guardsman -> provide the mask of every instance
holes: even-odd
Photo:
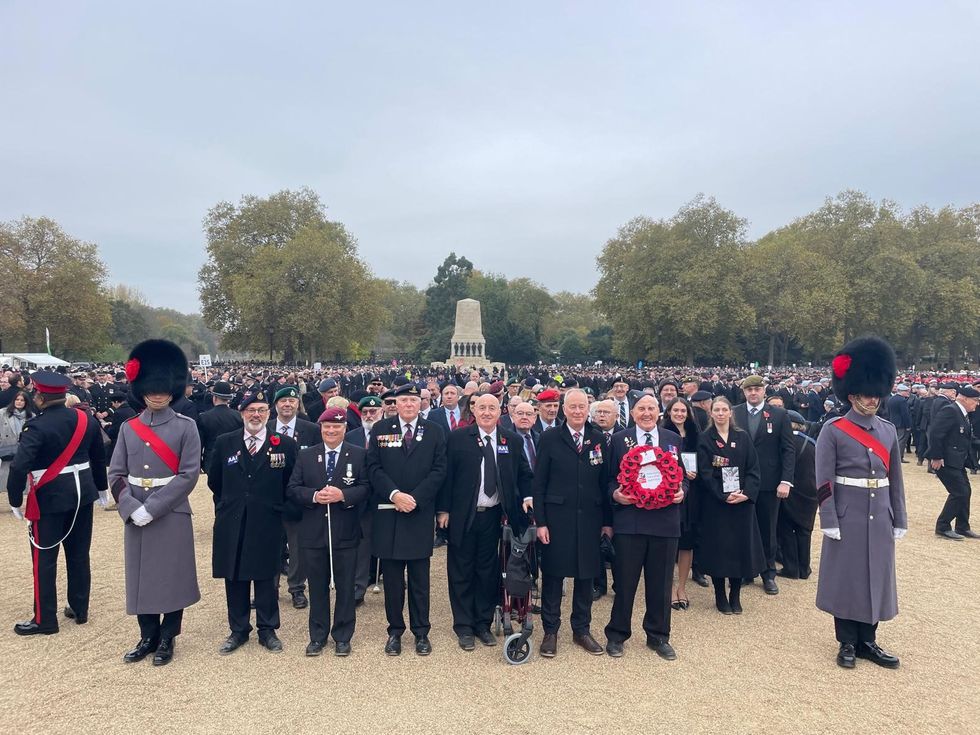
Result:
[[[10,467],[7,488],[9,502],[14,516],[30,523],[28,535],[31,546],[34,584],[34,614],[31,620],[15,624],[14,629],[18,635],[50,634],[58,632],[56,573],[59,546],[65,546],[68,606],[63,612],[79,624],[87,623],[91,580],[89,555],[93,521],[93,503],[97,497],[104,503],[108,495],[104,445],[97,420],[86,412],[65,407],[65,399],[72,382],[62,374],[39,370],[31,376],[35,386],[34,402],[40,414],[27,421],[20,435],[17,452]],[[27,484],[26,509],[22,511]]]
[[[386,655],[396,656],[401,654],[401,637],[404,632],[405,575],[407,568],[410,625],[416,640],[416,654],[423,655],[431,654],[429,612],[430,568],[436,499],[446,475],[446,456],[445,433],[434,424],[419,417],[420,391],[415,384],[410,383],[391,390],[397,415],[377,422],[372,430],[366,460],[372,488],[371,502],[375,505],[372,533],[373,554],[381,560],[381,571],[384,581],[385,607],[388,624],[388,639],[385,646]]]
[[[358,547],[361,536],[360,511],[371,491],[365,464],[366,449],[344,441],[348,415],[344,408],[327,408],[319,418],[321,441],[301,450],[288,489],[290,499],[304,509],[297,536],[298,545],[310,590],[309,641],[306,656],[320,656],[330,634],[335,642],[335,656],[350,655],[356,617],[355,582]],[[332,585],[336,593],[332,628],[331,626],[330,591]]]
[[[847,344],[832,360],[832,385],[836,396],[850,407],[843,416],[828,419],[817,440],[815,470],[821,530],[824,534],[816,599],[816,607],[833,615],[839,648],[837,663],[844,668],[854,668],[856,658],[863,658],[885,668],[898,668],[899,659],[876,645],[876,632],[879,621],[893,619],[898,612],[894,543],[905,535],[908,525],[899,445],[895,426],[876,415],[882,399],[889,395],[896,374],[895,357],[890,345],[875,337],[861,337]]]
[[[250,593],[253,587],[259,644],[271,652],[282,652],[283,646],[275,631],[281,626],[276,579],[281,567],[281,544],[286,487],[296,461],[297,446],[294,440],[268,427],[270,408],[267,392],[260,390],[243,397],[239,407],[244,427],[219,436],[215,444],[208,473],[208,485],[213,493],[215,505],[212,566],[213,577],[224,579],[230,634],[219,648],[219,655],[231,654],[246,642],[252,629],[250,622]]]
[[[185,608],[201,599],[197,580],[191,508],[188,498],[200,475],[201,452],[199,435],[195,421],[175,412],[169,405],[184,395],[188,371],[187,359],[182,350],[171,341],[152,339],[134,346],[125,369],[131,388],[131,400],[143,411],[121,427],[109,470],[109,482],[124,524],[124,542],[127,614],[137,615],[141,638],[124,656],[124,662],[135,663],[152,654],[154,666],[166,665],[172,660]]]

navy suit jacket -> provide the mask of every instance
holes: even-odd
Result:
[[[613,515],[613,527],[614,533],[646,535],[670,538],[679,538],[681,534],[681,524],[680,503],[673,504],[665,508],[654,510],[641,509],[631,505],[624,505],[612,500],[612,495],[619,485],[617,478],[623,457],[636,445],[636,428],[632,427],[615,433],[612,437],[611,462],[609,474],[609,492]],[[669,430],[658,427],[658,446],[665,450],[673,447],[678,454],[677,459],[680,464],[679,454],[683,447],[683,441],[679,435]],[[686,499],[689,488],[689,484],[685,474],[682,484]]]

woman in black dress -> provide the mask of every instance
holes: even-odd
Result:
[[[699,478],[701,482],[699,528],[701,542],[699,546],[699,567],[713,579],[717,609],[724,614],[741,614],[740,591],[742,578],[758,575],[766,566],[754,503],[759,492],[760,474],[756,452],[749,434],[735,425],[730,402],[725,397],[715,397],[711,404],[708,427],[699,438],[697,453]],[[730,589],[726,597],[725,582],[727,576]]]
[[[691,570],[696,531],[698,493],[695,481],[698,473],[689,471],[685,473],[690,483],[688,493],[680,508],[681,518],[681,535],[678,546],[677,565],[678,583],[672,595],[671,607],[676,610],[688,609],[689,601],[686,591],[686,582]],[[681,453],[695,453],[697,449],[699,429],[690,406],[683,398],[674,398],[665,406],[661,421],[663,427],[680,435],[682,439],[682,446],[677,447],[677,460],[683,466]]]

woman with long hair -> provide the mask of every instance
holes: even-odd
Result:
[[[690,606],[686,591],[686,581],[691,571],[696,537],[696,530],[698,494],[696,483],[697,473],[693,471],[686,471],[686,476],[690,482],[688,494],[680,508],[681,518],[681,536],[679,541],[677,560],[678,583],[672,595],[671,607],[676,610],[686,610]],[[679,462],[683,453],[696,453],[698,443],[699,429],[690,406],[685,399],[677,397],[668,402],[661,417],[661,426],[676,433],[682,438],[682,446],[677,448]]]
[[[697,464],[701,485],[699,567],[713,579],[717,609],[724,614],[741,614],[740,591],[742,578],[758,575],[766,566],[754,504],[760,488],[760,470],[754,445],[748,433],[735,424],[731,404],[727,398],[718,396],[711,401],[708,428],[698,437]],[[727,596],[725,586],[726,577],[730,587]]]
[[[0,411],[0,491],[5,490],[9,466],[16,452],[16,446],[26,421],[34,415],[32,399],[25,391],[21,390],[16,393],[10,403]]]

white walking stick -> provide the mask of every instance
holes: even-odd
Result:
[[[330,570],[330,582],[329,587],[331,591],[335,590],[334,571],[332,541],[332,526],[330,509],[332,504],[328,504],[326,514],[328,521],[328,550]]]
[[[380,578],[380,558],[377,559],[376,576],[376,580],[372,590],[373,593],[380,593],[381,589],[379,584]]]

